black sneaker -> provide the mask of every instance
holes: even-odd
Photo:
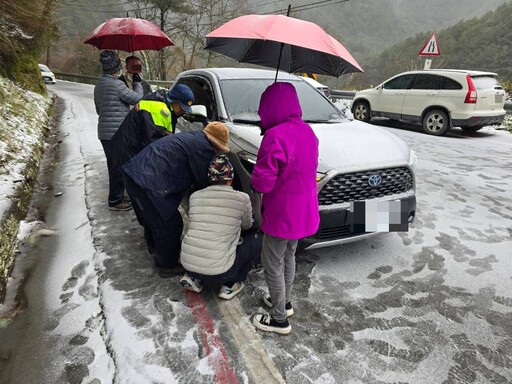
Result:
[[[273,332],[284,335],[288,335],[292,329],[287,319],[283,322],[278,322],[269,314],[256,314],[253,318],[253,325],[258,329],[268,332]]]
[[[291,302],[286,302],[285,307],[287,317],[289,317],[293,316],[294,312]],[[270,308],[273,306],[270,295],[266,295],[263,297],[263,301],[266,306]]]
[[[118,204],[113,206],[109,206],[108,209],[112,211],[127,211],[132,209],[132,205],[131,202],[123,201],[122,202]]]

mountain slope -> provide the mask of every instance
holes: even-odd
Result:
[[[497,72],[501,79],[512,80],[512,2],[497,7],[496,11],[490,12],[479,18],[464,21],[438,32],[439,45],[441,56],[432,59],[432,68],[450,68],[471,69]],[[428,39],[431,32],[418,34],[385,50],[379,55],[361,62],[365,74],[354,75],[348,84],[357,88],[367,87],[371,84],[376,85],[393,75],[406,70],[423,68],[425,59],[418,56],[418,52]]]

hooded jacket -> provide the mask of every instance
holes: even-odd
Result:
[[[296,91],[292,84],[283,82],[276,82],[267,88],[262,95],[258,112],[261,119],[261,127],[264,134],[252,175],[251,184],[256,191],[263,193],[262,204],[262,219],[261,228],[264,233],[276,237],[293,240],[313,235],[317,231],[319,224],[319,216],[316,179],[316,173],[318,165],[318,140],[310,126],[301,119],[302,112]]]

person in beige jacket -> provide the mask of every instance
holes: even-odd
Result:
[[[180,284],[186,289],[196,292],[201,292],[204,282],[222,284],[218,297],[228,300],[240,292],[243,287],[243,281],[251,269],[259,263],[262,243],[262,236],[257,232],[248,233],[242,236],[242,230],[249,230],[252,225],[252,207],[249,197],[246,193],[235,190],[231,186],[234,176],[234,170],[226,155],[217,155],[210,164],[208,175],[210,182],[209,186],[192,194],[189,203],[189,228],[182,241],[180,261],[186,272],[180,280]]]

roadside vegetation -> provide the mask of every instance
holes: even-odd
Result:
[[[49,120],[52,99],[47,95],[41,95],[23,88],[11,81],[0,76],[0,132],[0,303],[4,300],[6,282],[13,266],[17,240],[17,235],[20,221],[25,218],[38,173],[40,161],[44,151],[44,141],[49,128]]]

